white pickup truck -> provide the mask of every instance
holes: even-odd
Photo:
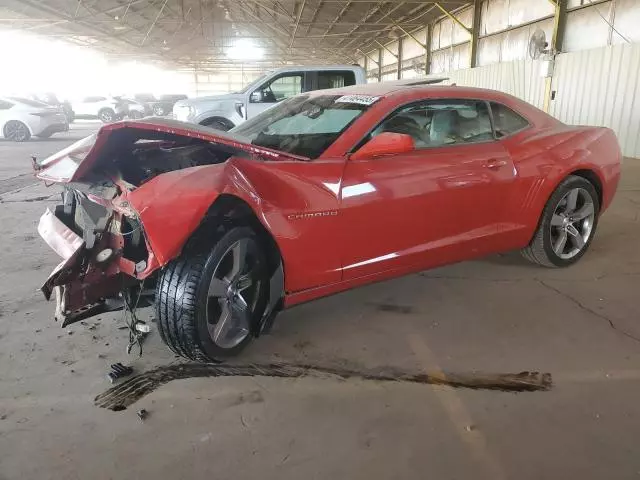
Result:
[[[178,120],[199,124],[226,131],[238,125],[282,100],[304,92],[366,83],[366,73],[362,67],[355,65],[334,65],[330,66],[305,66],[281,68],[267,73],[238,92],[222,95],[202,97],[178,101],[173,108],[174,117]]]

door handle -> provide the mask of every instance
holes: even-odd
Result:
[[[492,160],[488,160],[485,164],[485,167],[491,169],[497,169],[506,165],[507,165],[507,161],[503,160],[495,159],[490,159]]]

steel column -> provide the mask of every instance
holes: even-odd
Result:
[[[477,65],[477,52],[478,48],[479,38],[481,23],[481,8],[482,4],[481,0],[474,0],[474,4],[472,34],[470,53],[471,56],[470,61],[470,67],[474,69]]]

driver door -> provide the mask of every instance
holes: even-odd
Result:
[[[247,119],[251,118],[272,106],[282,100],[299,94],[307,90],[304,89],[305,81],[305,76],[304,72],[286,72],[272,77],[249,94],[249,98],[247,108]]]
[[[349,158],[342,183],[340,216],[343,239],[343,281],[375,274],[388,270],[412,271],[471,258],[492,251],[492,241],[498,234],[508,190],[514,177],[513,164],[506,150],[494,137],[486,102],[471,100],[433,100],[411,105],[391,114],[371,134],[387,131],[411,135],[417,148],[410,152],[356,160]],[[460,121],[450,121],[461,115],[462,109],[468,120],[476,120],[461,131]]]

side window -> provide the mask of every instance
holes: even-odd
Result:
[[[251,103],[275,103],[302,93],[303,77],[302,73],[295,73],[293,74],[286,74],[278,77],[270,82],[263,85],[251,94]]]
[[[529,125],[529,122],[511,109],[499,103],[491,102],[491,107],[496,135],[499,137],[507,136],[525,128]]]
[[[393,113],[372,132],[372,136],[384,132],[403,133],[411,136],[414,140],[416,148],[422,148],[482,142],[494,139],[487,105],[485,101],[448,99],[446,100],[434,100],[417,103],[403,108]]]
[[[6,101],[0,100],[0,110],[5,110],[9,109],[14,105],[11,103]]]
[[[317,71],[318,84],[317,89],[326,89],[337,88],[347,86],[355,85],[355,73],[352,71]]]

